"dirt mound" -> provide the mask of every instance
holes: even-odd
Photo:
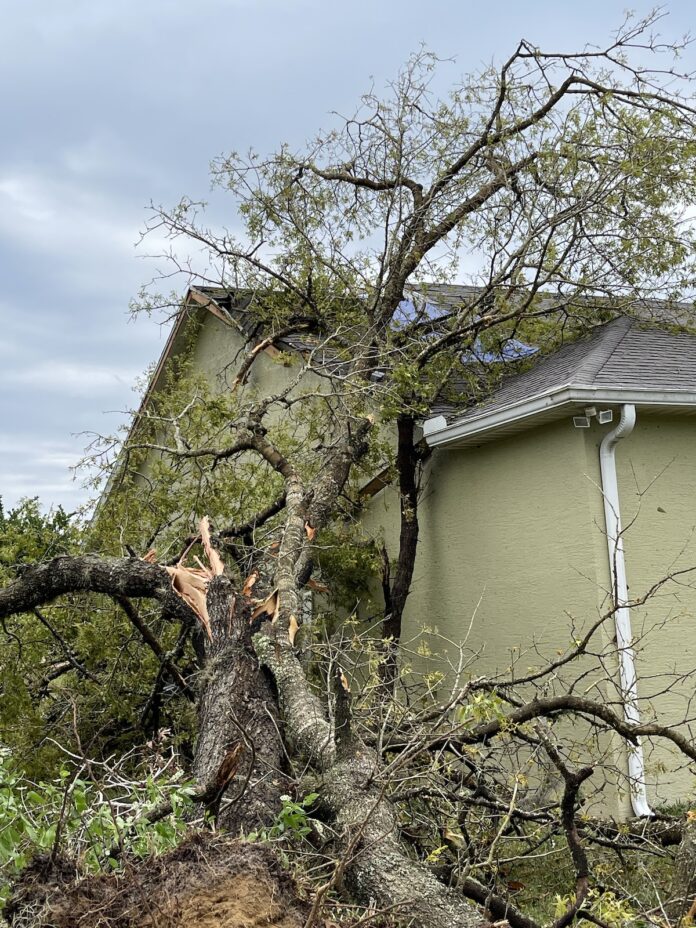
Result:
[[[25,871],[4,913],[12,928],[185,928],[302,928],[307,916],[308,906],[298,899],[296,889],[290,877],[283,871],[270,848],[205,834],[196,834],[169,854],[134,865],[122,873],[89,877],[76,882],[76,868],[63,861],[47,876],[45,860],[38,860]]]

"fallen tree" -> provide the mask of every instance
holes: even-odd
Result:
[[[247,345],[228,365],[228,390],[216,395],[181,363],[168,389],[148,397],[115,463],[94,455],[114,475],[87,543],[124,548],[130,555],[69,554],[23,567],[0,593],[0,620],[23,617],[14,636],[20,641],[37,609],[87,593],[109,598],[145,645],[157,671],[139,719],[143,736],[158,732],[163,710],[180,696],[197,707],[197,741],[191,760],[198,811],[236,836],[271,830],[287,794],[317,794],[315,853],[324,855],[323,881],[315,886],[305,926],[318,925],[334,893],[363,903],[368,924],[391,918],[421,928],[478,926],[487,914],[519,928],[533,928],[536,920],[513,905],[497,858],[501,841],[517,843],[519,859],[563,836],[573,871],[572,890],[554,924],[560,928],[583,916],[592,921],[593,880],[586,848],[615,843],[618,826],[581,815],[584,792],[601,764],[578,762],[577,742],[564,740],[560,719],[569,718],[598,737],[666,739],[692,761],[696,753],[688,734],[656,723],[633,725],[614,706],[572,692],[603,625],[614,617],[615,604],[560,658],[529,678],[477,675],[473,658],[454,659],[445,700],[405,673],[401,622],[415,566],[422,450],[415,430],[424,410],[465,370],[473,397],[485,395],[493,380],[485,365],[463,367],[478,346],[497,351],[526,332],[544,350],[617,314],[655,311],[647,297],[680,294],[692,270],[692,233],[678,211],[694,201],[694,106],[670,86],[677,74],[629,64],[631,53],[647,45],[654,54],[675,51],[649,35],[658,17],[624,27],[607,49],[548,55],[523,41],[503,67],[465,81],[447,102],[433,100],[429,81],[434,59],[423,53],[412,59],[385,102],[368,95],[359,114],[297,156],[285,149],[268,159],[229,157],[216,166],[217,179],[238,197],[250,237],[243,243],[203,228],[191,203],[155,213],[153,227],[204,245],[220,282],[245,316]],[[373,476],[389,451],[391,428],[399,439],[391,462],[400,487],[400,547],[394,560],[375,551],[384,597],[377,642],[360,642],[377,673],[354,667],[356,642],[343,636],[344,614],[317,579],[323,539],[359,517],[358,475]],[[449,274],[464,245],[481,258],[476,287],[466,300],[437,307],[406,287]],[[260,354],[293,338],[299,355],[283,386],[259,395],[252,378]],[[61,675],[78,671],[115,676],[79,652],[79,632],[52,627],[52,647],[62,646]],[[624,853],[663,852],[664,833],[679,827],[677,820],[621,832]],[[312,583],[327,595],[329,617],[314,642],[302,625]],[[72,713],[75,757],[89,770],[77,711]],[[90,735],[105,752],[127,727]],[[28,924],[20,893],[10,910],[17,924]],[[174,644],[165,648],[151,628],[152,621]],[[552,693],[562,667],[568,692]],[[684,307],[666,301],[660,309],[684,315]],[[144,621],[140,602],[156,616]]]

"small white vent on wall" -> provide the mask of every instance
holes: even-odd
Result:
[[[573,423],[575,428],[590,428],[590,419],[586,416],[574,416],[573,419]]]
[[[601,410],[598,415],[598,420],[600,424],[605,424],[611,422],[613,419],[613,410]]]

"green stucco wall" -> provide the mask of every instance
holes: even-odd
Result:
[[[468,634],[468,648],[480,655],[477,664],[487,672],[506,669],[523,641],[528,647],[533,643],[547,656],[570,643],[573,626],[580,627],[597,616],[595,528],[587,505],[588,484],[584,437],[566,420],[473,449],[436,451],[428,468],[420,516],[421,530],[415,576],[406,616],[406,635],[416,634],[422,626],[434,626],[450,640],[460,640]],[[375,498],[365,519],[366,528],[378,536],[382,530],[391,550],[396,553],[398,502],[395,489],[387,489]],[[540,664],[540,658],[530,652],[519,657],[521,671]]]
[[[244,357],[248,346],[235,325],[225,323],[203,308],[194,307],[189,319],[183,327],[170,351],[170,359],[190,349],[193,368],[204,375],[214,390],[221,393],[231,390],[239,363]],[[296,376],[298,369],[295,357],[279,352],[260,352],[251,368],[244,387],[249,403],[258,397],[278,393],[287,386],[290,378]],[[291,433],[294,428],[301,428],[283,407],[277,406],[270,409],[265,422],[272,425],[282,422],[286,433]],[[301,391],[324,391],[328,389],[327,381],[310,374],[302,378]],[[153,452],[141,468],[141,474],[134,478],[139,481],[149,479],[152,465],[160,454]],[[167,382],[163,375],[153,387],[153,394]],[[245,459],[256,461],[256,456],[252,455]]]
[[[238,363],[244,356],[245,343],[234,325],[226,325],[210,313],[203,312],[200,331],[195,343],[193,357],[196,367],[208,375],[212,384],[220,390],[229,389],[233,383]],[[296,373],[297,369],[289,357],[274,359],[263,351],[258,357],[251,369],[247,382],[248,387],[260,387],[264,394],[276,392],[286,385],[289,377]]]
[[[618,444],[616,455],[630,599],[641,599],[657,586],[644,605],[631,610],[642,719],[677,725],[695,716],[694,687],[696,680],[696,570],[689,570],[696,567],[696,420],[688,416],[648,415],[638,410],[636,425],[632,435]],[[655,747],[645,743],[646,768],[651,798],[657,804],[693,796],[695,785],[693,774],[686,769],[684,758],[662,741]],[[597,457],[599,440],[606,430],[595,427],[587,438],[590,456]],[[602,587],[610,586],[606,553],[597,575]],[[671,573],[688,571],[662,584]]]
[[[544,657],[554,657],[612,605],[599,466],[599,441],[613,425],[576,430],[569,418],[474,448],[435,451],[427,470],[421,515],[421,531],[414,583],[405,618],[405,639],[427,639],[431,650],[455,650],[445,643],[465,640],[471,661],[467,671],[473,675],[506,672],[513,662],[518,675],[542,665]],[[630,594],[638,598],[669,572],[696,564],[696,423],[689,419],[639,415],[635,433],[617,446],[617,459]],[[645,606],[633,610],[642,716],[675,723],[687,717],[694,687],[687,673],[696,665],[696,571],[660,588]],[[620,701],[612,680],[617,672],[612,618],[596,636],[595,655],[577,664],[556,685],[558,689],[586,673],[576,691],[610,703],[620,712]],[[684,797],[694,789],[693,777],[671,750],[662,743],[644,746],[650,796],[655,805]],[[366,530],[385,539],[391,553],[396,554],[398,533],[398,497],[393,487],[375,497],[365,517]],[[625,771],[625,748],[619,739],[589,742],[592,755],[607,767]],[[612,785],[614,812],[630,814],[629,798],[625,787]],[[616,779],[610,771],[596,775],[597,785],[604,775],[615,785]]]

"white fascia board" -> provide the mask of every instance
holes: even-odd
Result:
[[[466,438],[485,433],[534,417],[544,412],[567,405],[606,404],[619,404],[632,403],[638,406],[653,406],[669,408],[696,407],[696,392],[615,387],[596,387],[568,384],[499,408],[447,425],[443,415],[425,421],[423,428],[427,443],[431,447],[447,445]]]

